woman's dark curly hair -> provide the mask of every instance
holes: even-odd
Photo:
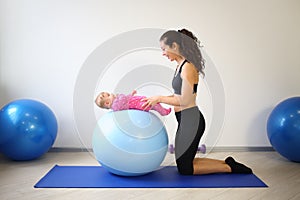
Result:
[[[197,38],[193,33],[186,29],[182,29],[177,31],[174,30],[170,30],[166,32],[161,36],[160,41],[164,41],[165,44],[171,47],[173,47],[172,46],[174,42],[179,45],[179,51],[182,55],[183,56],[196,67],[198,72],[204,76],[205,75],[204,70],[205,66],[205,62],[202,56],[200,49],[200,42]]]

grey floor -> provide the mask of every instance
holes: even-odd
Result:
[[[188,189],[153,189],[149,188],[141,189],[36,189],[33,187],[55,164],[64,165],[98,165],[98,163],[89,152],[52,152],[48,153],[41,158],[33,161],[19,162],[11,161],[0,155],[0,200],[21,199],[38,199],[73,200],[78,199],[82,200],[87,199],[121,199],[130,200],[147,199],[164,200],[168,199],[177,200],[191,200],[195,199],[200,200],[210,199],[214,200],[225,199],[236,199],[240,200],[247,199],[258,199],[285,200],[287,199],[296,200],[300,199],[300,163],[291,162],[282,157],[274,151],[268,151],[264,152],[216,152],[208,154],[210,158],[223,159],[230,155],[234,156],[237,160],[251,166],[255,174],[269,186],[268,188],[230,188]],[[163,165],[174,165],[174,155],[168,153]]]

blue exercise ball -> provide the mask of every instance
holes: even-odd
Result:
[[[274,149],[280,154],[284,157],[292,161],[296,162],[300,162],[300,97],[293,97],[285,100],[281,102],[274,108],[269,117],[267,123],[267,132],[269,140]]]
[[[111,173],[123,176],[139,176],[157,170],[160,166],[164,159],[168,149],[168,137],[166,129],[161,120],[154,113],[137,110],[122,110],[124,111],[109,112],[104,114],[99,120],[93,134],[92,144],[95,157],[101,165]]]
[[[21,99],[10,102],[0,110],[0,152],[10,159],[22,161],[35,159],[41,156],[50,149],[56,139],[58,127],[56,118],[53,112],[44,104],[38,101],[29,99]]]

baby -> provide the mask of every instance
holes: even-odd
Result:
[[[157,104],[151,108],[144,109],[142,106],[145,102],[141,100],[145,98],[145,96],[135,96],[136,92],[135,89],[131,94],[127,95],[121,94],[114,94],[106,92],[101,92],[97,97],[95,101],[96,105],[100,107],[100,108],[111,109],[114,111],[124,110],[131,109],[143,110],[144,111],[154,110],[161,114],[163,116],[167,115],[171,112],[171,108],[163,108],[161,104]]]

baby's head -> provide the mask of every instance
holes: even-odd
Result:
[[[115,95],[107,92],[101,92],[97,97],[95,100],[96,105],[100,107],[101,108],[110,109],[113,101],[115,99]]]

